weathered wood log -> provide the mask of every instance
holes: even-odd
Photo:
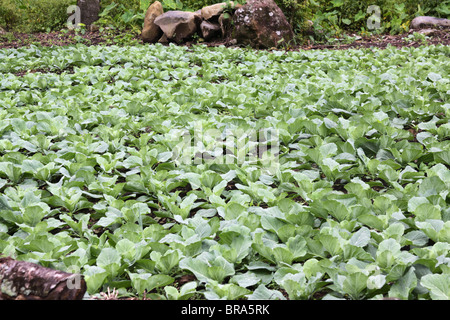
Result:
[[[51,269],[29,262],[15,260],[11,258],[7,257],[5,258],[0,258],[0,300],[81,300],[86,292],[86,284],[81,275]]]

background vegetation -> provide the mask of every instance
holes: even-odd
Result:
[[[324,38],[341,35],[345,32],[356,32],[364,34],[368,32],[366,23],[371,13],[367,13],[367,8],[371,5],[377,5],[381,8],[382,19],[381,28],[376,32],[398,34],[408,30],[410,21],[416,16],[423,15],[429,15],[439,17],[448,17],[450,13],[450,0],[424,0],[419,2],[414,0],[363,0],[359,1],[343,0],[275,0],[290,22],[299,38],[305,37],[304,30],[314,31],[315,37]],[[0,25],[8,31],[31,32],[53,31],[64,28],[67,17],[66,9],[70,5],[75,4],[77,0],[0,0]],[[102,13],[98,25],[120,30],[129,30],[137,34],[140,33],[146,9],[156,0],[101,0],[101,7]],[[205,6],[224,1],[222,0],[161,0],[165,10],[180,10],[195,11]],[[309,26],[313,21],[313,30]],[[246,0],[236,0],[241,3]]]
[[[261,299],[379,299],[386,297],[408,300],[450,299],[450,130],[448,46],[431,46],[353,50],[261,51],[202,45],[182,46],[157,44],[150,46],[32,46],[18,50],[0,50],[0,254],[64,271],[82,273],[91,298],[114,287],[120,297],[145,297],[149,299]],[[258,146],[268,150],[256,158],[251,149]],[[221,153],[227,147],[226,164]]]
[[[382,18],[380,33],[388,32],[395,34],[408,31],[410,22],[415,16],[429,15],[439,17],[447,17],[450,13],[450,1],[446,0],[426,0],[422,1],[408,0],[363,0],[359,1],[339,0],[310,0],[309,2],[313,12],[313,19],[316,28],[322,28],[329,32],[341,33],[342,30],[367,32],[366,23],[371,13],[367,13],[367,8],[372,5],[380,6]]]
[[[67,10],[68,6],[76,4],[77,0],[0,0],[0,25],[9,31],[26,32],[47,32],[64,28],[68,17],[67,14]]]

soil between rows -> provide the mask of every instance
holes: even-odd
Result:
[[[410,32],[398,35],[376,35],[360,37],[347,38],[347,41],[340,41],[336,39],[335,44],[321,44],[313,43],[290,46],[286,49],[291,51],[319,49],[351,49],[370,48],[374,47],[383,49],[389,46],[402,47],[417,47],[425,44],[430,45],[450,45],[450,32],[447,30],[436,30],[432,36],[427,37],[426,42],[413,37],[407,38],[415,32],[411,30]],[[39,44],[43,46],[64,46],[78,43],[82,43],[86,45],[102,45],[121,44],[120,41],[114,40],[114,36],[119,37],[127,34],[125,33],[105,34],[98,31],[94,32],[88,32],[76,35],[66,31],[27,34],[25,33],[14,33],[7,35],[0,35],[0,49],[4,49],[25,47],[34,44]],[[186,47],[199,43],[209,46],[218,46],[223,45],[229,47],[236,47],[236,45],[231,45],[228,40],[221,39],[209,42],[204,42],[190,41],[185,43]],[[142,41],[139,36],[135,36],[132,40],[142,44]],[[125,40],[124,44],[128,43]]]

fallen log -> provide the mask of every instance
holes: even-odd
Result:
[[[0,300],[81,300],[86,292],[86,284],[81,275],[61,271],[48,268],[29,262],[15,260],[8,257],[0,258]]]

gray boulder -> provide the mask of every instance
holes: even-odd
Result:
[[[435,28],[450,28],[450,19],[432,17],[428,16],[420,16],[413,19],[410,24],[410,28],[413,29],[423,29],[432,27]]]
[[[175,10],[176,11],[169,11],[158,16],[154,21],[155,24],[160,27],[167,39],[172,40],[180,44],[182,41],[187,39],[196,33],[200,24],[202,20],[200,15],[196,13],[192,12],[188,12]]]

